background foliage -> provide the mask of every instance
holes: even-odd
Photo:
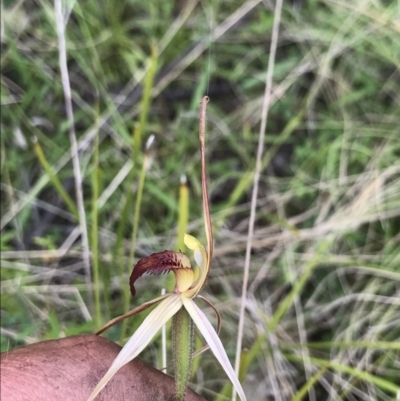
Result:
[[[222,338],[230,358],[234,358],[252,184],[270,44],[274,2],[269,0],[227,1],[65,1],[64,8],[69,73],[90,249],[94,286],[88,279],[77,216],[74,174],[59,62],[59,48],[53,2],[3,1],[2,6],[1,57],[2,111],[1,245],[2,255],[1,350],[35,341],[86,332],[123,312],[132,250],[136,259],[157,251],[177,248],[178,219],[185,209],[179,201],[180,176],[186,174],[189,188],[189,232],[203,238],[197,128],[199,99],[209,93],[207,150],[210,192],[216,244],[215,260],[206,291],[223,316]],[[398,389],[400,370],[400,289],[400,131],[399,127],[400,87],[400,13],[397,1],[285,0],[280,29],[254,233],[241,370],[245,390],[250,400],[391,400]],[[210,399],[226,400],[230,390],[211,353],[204,353],[195,363],[192,381],[195,389]],[[158,295],[166,279],[149,277],[138,282],[138,296],[130,305],[137,305]],[[160,367],[160,338],[141,357]],[[119,326],[108,331],[109,338],[125,341],[125,331]],[[139,180],[144,158],[146,175],[141,201]],[[137,317],[128,322],[127,333],[134,331],[144,317]],[[146,156],[143,145],[151,133],[155,141]],[[132,231],[136,220],[137,228],[132,249]]]

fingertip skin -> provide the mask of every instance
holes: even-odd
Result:
[[[93,335],[80,335],[57,340],[51,340],[15,349],[1,354],[1,390],[0,401],[86,401],[92,390],[108,369],[114,359],[121,349],[118,345],[102,337]],[[96,401],[114,401],[119,400],[142,401],[169,401],[174,399],[175,387],[174,379],[152,367],[139,359],[135,359],[121,369],[99,395]],[[189,390],[186,397],[186,401],[204,401],[204,398]]]

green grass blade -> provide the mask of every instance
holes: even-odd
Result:
[[[64,201],[70,211],[79,222],[79,215],[78,210],[76,206],[71,198],[65,190],[56,174],[53,171],[45,156],[39,143],[36,138],[33,141],[34,149],[39,161],[49,178],[51,182],[61,197]]]
[[[152,52],[150,60],[150,64],[149,69],[145,77],[143,94],[140,107],[139,125],[139,129],[136,134],[134,138],[134,164],[137,165],[138,157],[139,153],[141,149],[142,137],[146,130],[147,123],[148,117],[148,112],[150,104],[151,98],[151,93],[153,86],[154,78],[157,68],[157,60],[158,58],[156,46],[152,46]]]
[[[309,359],[310,363],[322,366],[327,367],[336,371],[348,374],[361,380],[363,380],[375,385],[381,389],[389,392],[393,394],[397,394],[400,390],[399,386],[387,380],[372,374],[356,368],[343,364],[339,362],[332,361],[328,361],[320,358],[310,357]],[[286,354],[285,357],[290,361],[297,361],[301,362],[304,360],[301,356],[290,354]]]
[[[326,239],[319,245],[318,249],[313,257],[307,264],[305,269],[303,273],[296,281],[292,289],[279,305],[278,309],[276,310],[267,326],[269,332],[274,331],[276,327],[292,304],[295,298],[302,290],[307,281],[318,264],[321,260],[322,255],[323,255],[331,243],[333,239]]]
[[[140,214],[143,191],[146,174],[148,169],[149,157],[149,149],[154,139],[153,135],[149,137],[146,146],[146,151],[143,158],[142,168],[140,173],[135,206],[133,224],[131,239],[130,252],[128,265],[125,270],[129,274],[133,267],[136,244]],[[129,285],[123,286],[124,304],[124,314],[129,310],[130,297],[131,297]],[[127,326],[127,320],[124,320],[122,325],[121,334],[121,342],[125,337]]]
[[[292,401],[300,401],[307,395],[309,391],[318,381],[328,369],[330,364],[331,363],[327,362],[326,365],[323,365],[320,370],[313,375],[295,394],[291,400]]]
[[[93,270],[94,302],[95,322],[95,326],[97,330],[102,327],[100,289],[99,257],[98,236],[98,205],[97,200],[99,196],[99,131],[97,128],[94,140],[93,165],[92,180],[92,215],[91,236],[92,262]],[[98,101],[96,104],[97,117],[96,119],[98,123]]]

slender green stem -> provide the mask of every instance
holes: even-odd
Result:
[[[176,251],[185,252],[184,236],[187,231],[187,227],[189,214],[189,193],[188,189],[186,176],[182,175],[179,192],[179,208],[178,225],[177,242]]]
[[[157,67],[157,60],[158,58],[156,46],[152,46],[152,51],[149,68],[146,75],[144,82],[144,87],[143,94],[140,107],[141,110],[139,120],[139,130],[137,134],[134,139],[134,155],[133,155],[135,165],[138,161],[138,155],[141,148],[141,141],[142,137],[145,132],[146,128],[151,97],[151,93],[153,86],[154,78]]]
[[[39,143],[36,138],[33,140],[34,150],[43,168],[47,174],[50,180],[59,194],[62,198],[72,214],[73,214],[75,218],[79,221],[79,215],[78,210],[71,198],[65,190],[57,176],[53,171],[45,156]]]
[[[143,94],[141,102],[141,110],[139,120],[139,124],[134,127],[133,136],[133,148],[132,155],[134,167],[129,175],[128,180],[130,186],[135,176],[135,169],[138,164],[138,156],[142,146],[142,136],[146,129],[149,109],[154,78],[157,67],[157,59],[158,57],[155,45],[153,45],[149,68],[145,78]],[[134,220],[131,241],[130,258],[129,256],[128,271],[133,267],[135,246],[137,234],[141,201],[148,160],[148,156],[146,153],[143,158],[142,170],[140,174],[134,214]],[[122,215],[117,233],[117,239],[114,251],[114,256],[119,266],[121,266],[121,273],[125,270],[123,266],[122,246],[127,218],[129,213],[132,195],[130,190],[128,190],[125,204],[123,208]],[[124,313],[126,313],[129,307],[129,302],[130,296],[129,285],[123,286],[124,302]],[[121,336],[121,342],[125,336],[127,325],[125,320],[122,325]]]
[[[194,333],[193,322],[185,308],[181,308],[173,317],[172,330],[172,336],[174,367],[176,394],[176,401],[184,401],[188,381],[191,373],[192,361],[193,341]]]
[[[127,183],[126,198],[117,230],[117,239],[114,248],[113,255],[118,265],[122,264],[122,257],[120,253],[122,246],[126,224],[128,220],[128,216],[132,199],[132,192],[130,189],[135,176],[135,171],[138,164],[138,157],[142,144],[142,136],[146,129],[146,128],[151,97],[151,92],[157,65],[157,56],[156,49],[152,47],[152,56],[151,56],[149,69],[146,75],[145,79],[143,95],[141,102],[139,121],[139,124],[136,123],[133,129],[132,136],[132,157],[133,167],[128,176]]]
[[[147,170],[148,159],[149,157],[147,152],[144,154],[142,167],[139,179],[137,194],[136,198],[134,216],[130,250],[129,260],[127,268],[128,274],[133,267],[134,261],[134,255],[135,251],[137,234],[140,215],[141,204],[145,179]],[[123,286],[124,302],[124,306],[123,313],[127,312],[129,308],[130,298],[130,290],[129,285]],[[121,342],[125,338],[127,326],[127,320],[124,320],[122,325],[121,336]]]
[[[125,202],[123,207],[117,230],[117,236],[115,244],[113,251],[113,259],[116,263],[120,270],[119,273],[121,277],[125,273],[123,253],[123,243],[126,226],[129,219],[129,214],[133,196],[133,191],[131,190],[132,184],[134,180],[135,174],[135,169],[136,165],[134,163],[134,153],[133,151],[134,147],[135,137],[140,134],[139,125],[135,125],[133,132],[132,139],[132,164],[133,166],[128,175],[127,180],[126,191],[126,195]]]
[[[95,325],[97,330],[102,326],[101,315],[100,290],[99,260],[98,235],[98,205],[97,201],[99,194],[99,132],[97,129],[94,141],[93,168],[92,179],[92,216],[91,237],[93,276],[94,283]],[[98,117],[98,102],[96,106],[97,115]]]

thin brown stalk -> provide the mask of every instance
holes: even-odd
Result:
[[[209,203],[208,198],[207,179],[206,175],[205,146],[206,117],[206,106],[210,99],[208,96],[204,96],[201,102],[199,118],[199,136],[200,142],[201,164],[201,179],[202,183],[203,205],[203,210],[208,249],[208,256],[211,261],[213,252],[213,243],[212,226],[210,214]]]

